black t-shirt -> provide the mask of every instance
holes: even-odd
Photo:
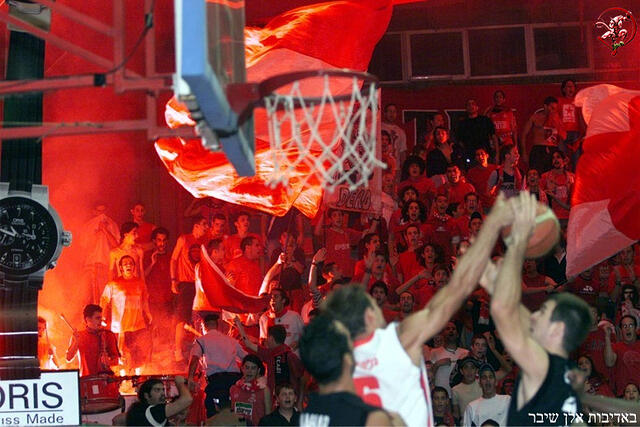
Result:
[[[325,426],[364,426],[369,414],[374,411],[380,410],[380,408],[368,405],[358,396],[352,393],[344,392],[339,392],[324,395],[316,394],[311,394],[309,404],[300,417],[300,426],[318,427]]]
[[[259,422],[259,426],[298,426],[300,421],[300,413],[294,410],[294,412],[289,422],[287,419],[279,413],[278,408],[276,410],[269,414],[261,418]]]
[[[436,148],[429,152],[427,156],[426,163],[426,173],[427,177],[431,177],[435,175],[440,175],[446,173],[447,166],[449,162],[446,157],[441,150]]]
[[[567,359],[547,353],[549,357],[549,366],[546,378],[541,386],[532,399],[518,410],[518,390],[521,378],[519,376],[516,382],[508,413],[507,425],[565,425],[572,422],[573,418],[570,414],[582,414],[582,406],[576,394],[573,390],[566,376],[571,367]]]
[[[149,406],[140,402],[137,402],[132,405],[127,413],[126,420],[127,425],[132,426],[161,426],[168,425],[166,415],[166,404],[161,404]]]
[[[457,127],[456,140],[463,145],[468,152],[472,152],[479,148],[484,148],[489,153],[491,152],[490,137],[495,134],[495,127],[492,121],[487,116],[478,116],[474,118],[468,118],[460,122]]]

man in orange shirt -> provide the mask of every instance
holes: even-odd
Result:
[[[259,239],[253,236],[248,236],[241,240],[240,247],[242,251],[242,255],[231,260],[226,267],[227,274],[231,275],[234,280],[234,286],[239,290],[249,295],[253,295],[257,296],[261,286],[263,278],[261,272],[259,260],[263,252],[263,247]]]
[[[458,204],[463,203],[465,195],[471,192],[475,192],[475,188],[470,184],[466,182],[465,178],[461,176],[461,172],[458,166],[454,164],[449,164],[446,171],[447,183],[440,187],[439,192],[448,196],[449,204],[457,203]]]
[[[157,226],[153,224],[145,221],[144,217],[146,213],[146,209],[142,203],[135,203],[130,212],[132,216],[132,221],[138,225],[137,231],[138,235],[135,243],[141,246],[145,251],[153,248],[153,245],[151,237],[152,232]]]
[[[209,226],[208,222],[203,216],[196,216],[194,220],[191,233],[179,236],[173,251],[170,263],[171,289],[173,293],[177,295],[175,311],[177,322],[175,332],[175,355],[176,361],[180,361],[185,360],[181,350],[185,334],[184,325],[192,320],[192,307],[195,294],[195,266],[199,259],[198,257],[200,253],[199,246],[206,243],[206,239]]]

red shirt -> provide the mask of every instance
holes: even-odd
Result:
[[[399,254],[399,259],[398,263],[396,267],[398,273],[402,274],[403,281],[407,282],[406,281],[411,278],[410,274],[415,270],[421,271],[422,267],[417,260],[417,253],[413,250],[407,250]]]
[[[224,242],[225,250],[225,261],[228,262],[235,258],[242,256],[241,244],[242,240],[246,237],[255,237],[262,243],[262,239],[256,234],[252,233],[248,233],[245,237],[241,237],[237,234],[230,235]]]
[[[149,295],[149,304],[152,305],[158,303],[166,303],[173,300],[173,295],[171,291],[170,265],[171,255],[168,251],[164,254],[158,254],[156,258],[156,262],[146,278],[146,282]],[[153,249],[145,252],[143,259],[143,264],[146,269],[151,263],[151,256],[155,250]]]
[[[610,293],[615,288],[616,282],[620,282],[620,286],[629,285],[633,283],[632,277],[629,271],[625,266],[621,265],[615,265],[610,273],[608,287]],[[634,265],[633,270],[636,279],[640,277],[640,265]]]
[[[401,182],[398,187],[399,191],[403,188],[407,186],[413,186],[418,190],[419,194],[419,200],[423,202],[428,209],[436,193],[436,187],[433,181],[429,178],[425,176],[421,176],[416,179],[410,177],[406,180]]]
[[[291,383],[294,387],[294,390],[298,390],[299,382],[302,377],[304,370],[302,363],[298,356],[285,344],[281,344],[271,349],[263,346],[258,347],[257,355],[267,363],[268,386],[275,393],[275,385],[285,382]],[[289,378],[287,379],[287,373]]]
[[[497,112],[491,110],[487,115],[495,125],[496,135],[500,140],[501,146],[508,143],[513,144],[513,132],[516,131],[516,121],[514,113],[511,109],[504,109]]]
[[[542,304],[546,300],[547,296],[546,292],[539,292],[534,294],[522,295],[522,301],[525,306],[532,312],[537,310]],[[522,279],[526,286],[532,288],[538,288],[546,286],[545,282],[546,276],[539,274],[533,278],[523,274]]]
[[[614,368],[614,377],[615,389],[618,394],[622,393],[627,383],[632,382],[636,384],[640,384],[640,341],[637,341],[632,344],[627,344],[623,342],[619,342],[612,344],[612,348],[617,356],[617,359]]]
[[[245,383],[243,379],[239,379],[229,390],[233,411],[240,416],[244,415],[248,425],[257,426],[261,418],[265,416],[267,411],[272,409],[265,407],[265,396],[264,389],[266,384],[259,385],[260,380],[255,380],[250,383]],[[235,408],[238,403],[242,404]],[[252,413],[249,416],[248,412]]]
[[[151,241],[151,233],[156,227],[153,223],[144,222],[139,224],[137,229],[138,237],[134,243],[141,244],[147,243]]]
[[[362,233],[350,229],[336,230],[332,227],[325,228],[325,246],[327,251],[326,256],[325,263],[334,262],[339,268],[344,276],[349,277],[353,277],[354,267],[354,261],[351,257],[351,245],[355,245],[362,236]]]
[[[262,284],[263,276],[261,272],[260,265],[257,260],[250,260],[243,255],[233,259],[226,265],[226,272],[232,274],[235,278],[235,288],[249,295],[257,296]]]
[[[381,280],[385,283],[389,291],[388,296],[388,301],[394,304],[398,302],[399,297],[395,291],[400,285],[400,283],[392,271],[388,264],[387,264],[384,271],[383,276]],[[364,269],[356,273],[353,278],[353,282],[361,282],[364,276]],[[372,285],[379,280],[372,275],[370,275],[370,279],[367,285],[367,291],[369,291]]]
[[[466,178],[469,183],[472,184],[479,196],[480,202],[483,208],[489,208],[492,204],[492,198],[488,190],[488,183],[490,175],[498,166],[489,163],[486,168],[481,166],[476,166],[470,169],[466,174]]]
[[[451,241],[453,237],[460,234],[455,219],[454,219],[448,215],[442,216],[436,216],[434,215],[420,228],[423,236],[423,244],[429,243],[438,245],[443,250],[446,257],[451,257],[454,253],[453,247]]]
[[[607,292],[607,288],[602,288],[599,280],[593,274],[591,279],[587,280],[581,276],[576,277],[573,281],[568,284],[568,290],[581,298],[591,305],[596,306],[597,300],[600,292]]]
[[[95,375],[105,372],[100,363],[100,354],[102,350],[106,351],[110,358],[115,358],[120,356],[117,345],[117,339],[115,334],[107,330],[103,329],[99,331],[82,330],[78,332],[78,348],[80,363],[80,376]]]
[[[171,256],[177,260],[177,266],[176,277],[179,282],[189,282],[191,283],[195,281],[195,272],[194,274],[195,265],[190,261],[189,254],[190,248],[194,245],[199,245],[206,244],[206,236],[203,236],[197,239],[190,233],[179,236],[178,241],[183,243],[179,253],[175,254],[176,247],[174,248],[174,254]],[[176,245],[177,248],[178,243]]]
[[[466,182],[462,176],[456,184],[452,184],[449,182],[440,187],[439,194],[444,194],[448,196],[449,200],[449,204],[456,203],[461,204],[464,200],[464,196],[468,193],[475,192],[474,186]]]
[[[551,170],[542,174],[540,182],[540,187],[554,194],[554,198],[552,201],[552,209],[558,219],[569,219],[569,210],[565,209],[558,204],[555,199],[561,200],[564,203],[570,205],[570,199],[575,181],[575,176],[572,172],[557,173]],[[549,183],[553,181],[553,185]]]
[[[577,109],[574,103],[574,100],[564,97],[558,97],[558,109],[560,117],[566,131],[579,131],[578,120]]]
[[[595,370],[604,378],[610,379],[612,374],[612,369],[607,367],[604,360],[605,338],[605,333],[603,329],[599,328],[591,331],[589,333],[579,348],[578,355],[582,354],[586,354],[590,356],[593,362]],[[612,343],[615,343],[616,338],[614,333],[611,336]]]
[[[425,279],[420,279],[412,286],[408,290],[414,297],[415,302],[414,307],[418,310],[423,308],[437,292],[437,289],[433,281]],[[417,263],[417,268],[411,270],[405,281],[405,282],[421,272],[425,268]]]

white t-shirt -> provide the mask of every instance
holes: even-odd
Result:
[[[464,358],[469,354],[469,350],[459,347],[457,347],[455,351],[450,351],[443,346],[432,349],[430,355],[430,360],[434,363],[441,359],[450,358],[452,362],[448,365],[443,365],[438,368],[435,373],[435,384],[446,389],[451,398],[450,376],[455,366],[457,361]]]
[[[287,334],[285,341],[286,345],[293,348],[297,348],[297,343],[301,336],[304,325],[302,318],[297,312],[287,309],[283,315],[279,317],[275,317],[275,314],[270,310],[264,313],[259,319],[260,339],[266,339],[269,325],[270,318],[272,318],[275,325],[282,325],[285,327]],[[292,346],[295,342],[296,346]]]
[[[191,349],[190,358],[193,356],[200,358],[204,355],[207,376],[217,373],[226,372],[235,372],[240,373],[239,364],[238,363],[247,353],[236,340],[216,330],[210,330],[204,335],[196,339]]]
[[[489,419],[496,421],[501,426],[506,426],[509,406],[511,397],[506,395],[496,395],[488,400],[482,397],[469,403],[464,413],[464,427],[479,426],[484,422]]]
[[[354,374],[354,380],[356,391],[365,402],[400,414],[407,426],[434,426],[428,380],[424,363],[421,358],[420,366],[415,366],[401,344],[397,332],[397,323],[393,322],[383,329],[377,329],[370,337],[354,342],[354,354],[356,362],[356,368]]]

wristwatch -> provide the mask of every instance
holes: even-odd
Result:
[[[63,248],[71,243],[71,233],[63,230],[59,216],[49,204],[48,187],[41,185],[32,185],[30,191],[14,190],[9,183],[1,182],[0,187],[0,359],[0,380],[19,379],[31,379],[40,377],[40,369],[37,354],[38,327],[37,322],[37,308],[38,292],[42,287],[45,271],[54,266]]]

